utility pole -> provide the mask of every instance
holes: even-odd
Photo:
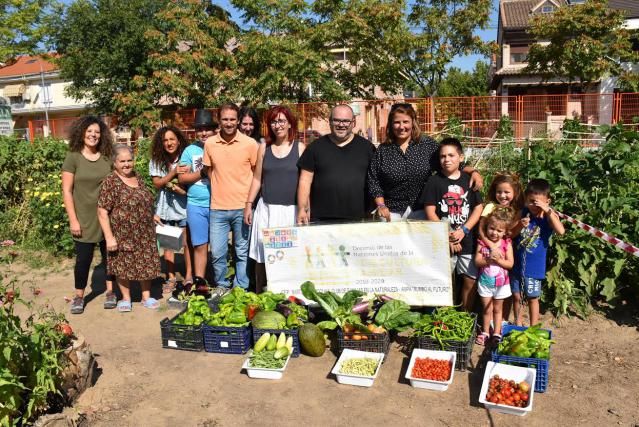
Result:
[[[43,101],[42,101],[45,106],[45,117],[47,129],[47,135],[43,136],[49,136],[50,128],[49,117],[48,112],[50,101],[48,91],[45,85],[44,77],[44,73],[42,63],[42,58],[40,58],[40,68],[41,80],[43,95]]]

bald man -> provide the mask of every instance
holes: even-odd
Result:
[[[329,119],[331,133],[320,138],[309,145],[298,162],[300,173],[297,195],[298,205],[297,224],[307,224],[311,222],[327,223],[332,222],[359,222],[366,216],[370,201],[366,189],[367,170],[376,148],[366,139],[353,133],[355,122],[353,110],[347,105],[338,105],[332,109]]]

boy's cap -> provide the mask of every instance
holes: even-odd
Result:
[[[195,113],[195,117],[194,128],[214,128],[215,124],[213,120],[211,112],[205,109],[197,109]]]

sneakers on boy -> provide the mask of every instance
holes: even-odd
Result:
[[[84,310],[84,302],[83,297],[77,296],[75,296],[72,301],[70,310],[71,314],[82,314]]]

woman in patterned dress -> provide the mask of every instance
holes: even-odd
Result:
[[[98,216],[106,241],[107,250],[109,251],[108,266],[109,273],[116,275],[118,285],[123,296],[116,306],[120,312],[131,312],[130,280],[140,281],[142,289],[142,303],[145,308],[157,309],[160,303],[150,295],[151,281],[160,275],[160,262],[156,242],[154,217],[154,198],[150,191],[146,189],[144,183],[134,170],[133,152],[130,147],[124,144],[118,144],[113,147],[113,160],[114,172],[104,179],[98,201]]]

